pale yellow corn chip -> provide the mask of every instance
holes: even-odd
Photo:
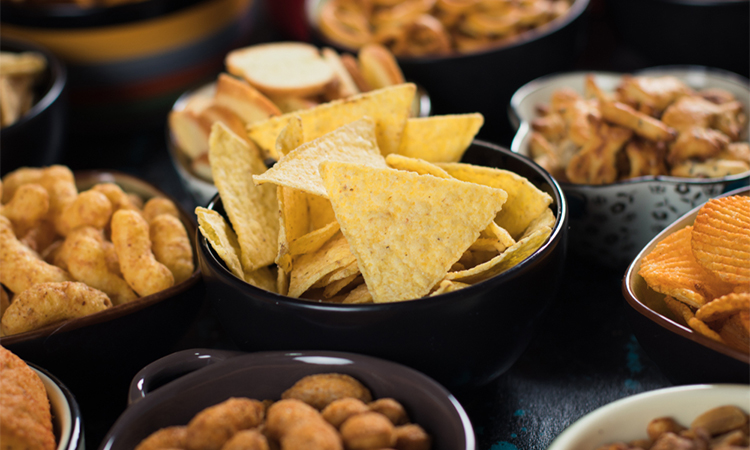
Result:
[[[523,233],[531,221],[544,211],[552,202],[550,195],[540,190],[527,179],[507,170],[481,166],[477,166],[461,163],[437,163],[437,165],[459,180],[475,183],[505,190],[508,194],[508,200],[496,218],[496,223],[506,229],[515,240]]]
[[[441,178],[452,178],[445,170],[425,160],[397,154],[390,154],[386,156],[386,163],[391,167],[395,169],[404,170],[415,172],[421,175],[429,174]]]
[[[481,237],[491,238],[495,239],[506,248],[512,246],[516,242],[504,228],[501,227],[494,221],[482,232]]]
[[[277,273],[276,284],[276,292],[281,295],[287,295],[289,286],[289,273],[285,272],[282,267],[278,267]]]
[[[272,292],[277,292],[277,275],[268,267],[262,267],[253,271],[244,273],[245,281],[259,288]]]
[[[197,207],[195,211],[199,225],[199,229],[201,233],[209,242],[212,247],[225,263],[231,272],[240,279],[245,279],[239,257],[241,252],[236,235],[224,218],[218,212],[201,207]]]
[[[554,214],[550,208],[546,208],[542,213],[529,224],[521,238],[522,239],[528,236],[537,230],[546,227],[550,228],[554,228],[556,218]]]
[[[360,273],[356,260],[346,266],[339,268],[322,278],[313,285],[312,288],[319,288],[324,287],[334,282],[339,281],[342,279],[347,278]]]
[[[310,230],[317,230],[335,221],[335,215],[330,200],[326,198],[311,194],[308,194],[308,206],[310,218]]]
[[[334,235],[339,231],[340,227],[338,222],[334,221],[323,227],[308,233],[294,240],[290,243],[289,252],[290,256],[295,256],[307,253],[311,253],[317,250]]]
[[[408,119],[404,131],[398,153],[407,156],[433,162],[456,162],[460,161],[465,151],[469,146],[484,122],[483,114],[477,113],[469,114],[443,115]]]
[[[407,83],[371,91],[344,99],[322,104],[312,108],[293,112],[248,125],[248,134],[261,148],[270,153],[274,151],[277,136],[291,118],[297,115],[301,118],[306,140],[310,141],[364,116],[369,116],[375,121],[378,146],[383,155],[395,153],[398,149],[416,90],[415,84]]]
[[[448,280],[444,280],[440,282],[440,283],[437,289],[430,293],[430,296],[436,296],[445,293],[456,291],[470,286],[470,284],[454,281]]]
[[[348,163],[328,161],[321,163],[320,172],[342,231],[348,242],[375,302],[399,301],[419,298],[428,294],[492,220],[508,198],[505,191],[451,179],[445,179],[387,168],[383,169]]]
[[[317,252],[302,255],[295,260],[291,274],[288,296],[293,297],[299,297],[313,285],[317,281],[335,270],[348,265],[355,261],[355,257],[351,252],[347,241],[342,234],[338,234],[328,241]]]
[[[279,161],[270,169],[261,175],[256,175],[252,177],[256,184],[273,183],[301,190],[316,195],[327,198],[328,194],[323,186],[318,167],[320,162],[330,160],[371,165],[375,167],[386,167],[385,161],[378,149],[375,139],[375,124],[370,118],[362,118],[341,127],[325,135],[306,143],[292,151]]]
[[[277,248],[279,228],[278,205],[275,186],[256,186],[249,175],[264,173],[266,167],[259,155],[250,148],[248,144],[225,127],[220,121],[213,125],[209,141],[209,153],[213,178],[232,226],[237,235],[241,251],[241,261],[244,272],[250,272],[273,263],[277,254]]]
[[[351,283],[354,282],[357,277],[361,277],[359,273],[354,274],[349,276],[338,280],[333,281],[324,287],[323,298],[330,298],[339,293],[343,289]]]
[[[305,192],[295,189],[283,186],[278,186],[277,194],[279,206],[279,223],[278,250],[275,262],[287,272],[291,272],[292,258],[293,254],[290,254],[291,242],[306,234],[310,223],[308,211],[307,196]]]
[[[367,284],[361,284],[350,292],[341,303],[346,304],[356,304],[373,303],[373,298],[368,288]]]
[[[276,154],[270,156],[277,160],[284,156],[304,143],[304,135],[302,125],[302,121],[299,116],[295,116],[290,118],[290,119],[284,128],[282,128],[276,140],[275,146]]]

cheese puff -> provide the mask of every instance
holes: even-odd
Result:
[[[162,214],[155,217],[149,224],[150,236],[152,244],[152,250],[156,259],[170,269],[174,277],[175,284],[185,281],[192,275],[194,268],[192,247],[186,229],[180,220],[169,214]]]
[[[40,254],[46,251],[48,247],[58,240],[58,235],[54,225],[50,220],[46,219],[39,222],[35,225],[19,239],[22,243],[31,249]]]
[[[25,184],[32,183],[39,183],[44,169],[39,168],[21,167],[5,175],[2,180],[3,184],[2,203],[6,203],[10,201],[18,187]]]
[[[112,211],[113,213],[120,209],[140,210],[140,207],[135,203],[133,198],[122,190],[117,184],[111,183],[101,183],[93,186],[90,190],[100,192],[106,196],[112,205]]]
[[[81,227],[71,232],[67,237],[60,252],[64,256],[68,271],[76,281],[83,282],[94,288],[105,292],[115,306],[134,300],[138,297],[123,278],[109,271],[107,264],[106,255],[103,245],[104,239],[101,231],[91,227]]]
[[[142,210],[144,206],[144,202],[142,198],[137,194],[133,193],[127,193],[126,195],[128,196],[130,201],[133,206],[139,210]]]
[[[105,253],[105,258],[108,270],[113,273],[120,277],[124,277],[120,268],[119,261],[114,245],[111,241],[104,240],[101,244]]]
[[[195,415],[187,425],[186,450],[218,450],[238,431],[257,427],[262,423],[265,409],[262,403],[257,400],[246,398],[232,398],[205,409]]]
[[[1,208],[0,213],[11,220],[13,224],[16,236],[24,236],[30,229],[41,221],[45,216],[49,208],[49,196],[47,192],[40,184],[24,184],[18,188],[10,201]]]
[[[334,427],[324,420],[319,419],[295,423],[280,439],[280,446],[282,450],[343,450],[344,448],[340,437]],[[374,449],[380,447],[370,447]]]
[[[0,319],[4,313],[7,309],[10,304],[10,298],[5,289],[0,285]],[[1,322],[0,325],[0,337],[5,335]]]
[[[7,334],[15,334],[33,330],[51,324],[92,314],[109,308],[113,305],[106,294],[83,283],[65,281],[67,282],[52,282],[38,283],[20,293],[9,306],[2,318],[2,326]]]
[[[73,202],[72,202],[63,210],[58,223],[58,230],[62,235],[66,235],[76,228],[86,226],[90,226],[98,229],[102,229],[109,224],[113,209],[112,204],[104,194],[97,191],[89,190],[79,194]]]
[[[162,197],[155,197],[148,200],[143,207],[143,215],[147,222],[151,223],[154,218],[162,214],[169,214],[179,219],[180,215],[176,205],[169,199]]]
[[[266,429],[269,436],[273,439],[278,439],[291,429],[294,424],[310,420],[317,420],[321,417],[316,409],[305,403],[296,399],[283,399],[274,403],[268,408],[266,416]]]
[[[138,212],[130,210],[119,210],[113,215],[111,225],[111,239],[119,260],[121,270],[125,279],[134,291],[141,296],[146,296],[161,291],[170,287],[174,284],[174,277],[169,269],[155,259],[149,235],[149,227],[147,222]]]
[[[183,426],[171,426],[158,430],[150,435],[136,446],[134,450],[155,450],[173,448],[177,449],[181,448],[185,448],[187,435],[187,427]]]
[[[37,283],[59,281],[72,281],[71,276],[65,271],[44,261],[33,251],[21,243],[14,235],[10,221],[5,216],[0,216],[0,282],[14,293],[20,293]]]
[[[396,438],[393,425],[387,417],[377,412],[368,412],[353,416],[346,420],[340,427],[341,436],[344,442],[345,446],[348,450],[357,450],[376,449],[392,447],[396,442]]]
[[[269,445],[265,436],[256,429],[238,431],[233,437],[222,446],[221,450],[269,450]]]

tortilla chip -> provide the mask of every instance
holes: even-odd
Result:
[[[281,295],[287,295],[289,286],[289,273],[285,271],[279,266],[277,271],[276,286],[276,292]]]
[[[236,235],[224,218],[218,212],[201,207],[197,207],[195,211],[199,225],[199,229],[202,234],[225,263],[231,272],[240,279],[245,280],[244,274],[240,261],[239,256],[241,252],[238,240]]]
[[[259,288],[272,292],[277,292],[278,287],[277,284],[277,276],[270,267],[262,267],[253,271],[245,273],[245,281]]]
[[[507,170],[460,163],[438,163],[437,165],[459,180],[475,183],[505,190],[508,194],[508,201],[498,215],[495,220],[499,225],[507,230],[515,240],[525,231],[530,222],[537,217],[553,202],[550,195],[538,189],[527,179]]]
[[[347,277],[337,280],[333,281],[324,287],[323,298],[330,298],[337,294],[346,287],[353,282],[359,277],[362,277],[358,272]]]
[[[367,92],[344,99],[322,104],[312,108],[282,115],[248,125],[248,134],[261,148],[270,153],[275,151],[276,139],[279,133],[293,117],[297,116],[301,118],[306,140],[313,140],[346,124],[365,116],[372,117],[376,124],[377,144],[383,155],[397,152],[416,90],[415,84],[405,83]]]
[[[328,160],[357,163],[371,165],[375,167],[386,167],[385,161],[378,149],[375,139],[375,123],[370,119],[365,117],[345,125],[321,137],[304,144],[292,151],[264,173],[252,177],[256,184],[272,183],[297,189],[316,195],[327,198],[328,194],[323,186],[318,167],[320,162]]]
[[[556,222],[556,218],[554,214],[551,209],[547,208],[536,218],[529,224],[521,238],[522,239],[526,237],[531,234],[537,230],[546,227],[553,229]]]
[[[289,254],[292,256],[302,255],[302,254],[315,252],[321,247],[334,235],[338,232],[340,228],[338,223],[335,220],[327,225],[297,238],[290,243],[289,250]]]
[[[279,224],[278,247],[277,255],[275,262],[284,269],[287,273],[291,272],[292,254],[290,254],[291,242],[306,234],[309,228],[309,217],[307,201],[307,194],[299,190],[283,186],[278,186]]]
[[[386,155],[386,163],[391,167],[395,169],[411,171],[423,175],[429,174],[441,178],[452,178],[446,171],[426,160],[395,154]]]
[[[350,292],[341,303],[345,304],[356,304],[373,303],[373,298],[368,288],[367,284],[362,284],[357,287]]]
[[[448,280],[444,280],[440,282],[440,283],[437,289],[430,293],[430,296],[436,296],[445,293],[451,292],[465,288],[470,286],[470,284]]]
[[[302,121],[299,116],[295,116],[290,118],[290,119],[284,128],[282,128],[276,140],[275,147],[276,153],[269,156],[277,160],[284,156],[304,143],[304,135],[302,125]]]
[[[311,194],[308,194],[308,205],[310,220],[310,230],[316,230],[322,228],[336,220],[335,215],[330,200],[326,198]]]
[[[465,151],[471,143],[484,122],[483,114],[477,113],[466,114],[446,115],[418,118],[411,118],[407,120],[398,153],[410,157],[417,158],[432,162],[456,162],[460,161]]]
[[[419,298],[428,294],[493,219],[507,199],[507,194],[502,190],[451,179],[445,179],[387,168],[383,169],[348,163],[327,161],[320,164],[320,172],[342,231],[348,242],[375,302],[399,301]]]
[[[210,137],[209,154],[213,178],[232,226],[237,235],[241,251],[241,263],[245,272],[250,272],[273,263],[276,257],[279,228],[278,206],[275,186],[256,186],[248,175],[253,174],[261,174],[266,170],[266,166],[258,154],[252,150],[248,144],[229,130],[222,123],[218,122],[213,125]]]
[[[346,239],[340,234],[338,234],[327,242],[317,252],[302,255],[295,260],[291,274],[289,286],[288,296],[293,297],[299,297],[319,280],[335,270],[348,265],[355,261],[355,257],[351,252]]]

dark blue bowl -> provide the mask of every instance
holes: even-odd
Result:
[[[557,219],[549,240],[529,258],[502,274],[459,291],[421,299],[396,303],[351,305],[319,303],[283,296],[254,287],[235,277],[201,235],[196,235],[199,261],[207,292],[220,323],[239,348],[247,351],[266,350],[331,350],[361,353],[399,362],[425,373],[451,389],[468,389],[488,383],[510,368],[526,348],[540,316],[553,300],[560,283],[567,245],[567,205],[559,185],[549,174],[527,158],[486,142],[475,141],[466,152],[463,162],[510,170],[524,176],[554,199],[552,207]],[[225,213],[218,194],[207,207]]]

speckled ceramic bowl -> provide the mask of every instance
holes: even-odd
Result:
[[[472,450],[476,448],[474,432],[470,420],[459,402],[443,387],[430,378],[410,368],[385,360],[349,353],[318,351],[245,353],[205,349],[194,349],[174,353],[147,366],[136,375],[131,383],[128,407],[109,431],[99,448],[103,450],[130,450],[151,433],[163,427],[186,424],[198,411],[232,397],[247,397],[262,400],[279,400],[282,392],[304,376],[320,373],[340,373],[352,376],[369,388],[375,398],[391,397],[403,404],[412,422],[421,425],[433,438],[433,450]]]
[[[572,250],[618,270],[624,269],[649,240],[680,216],[710,198],[739,187],[747,185],[750,180],[750,171],[742,174],[712,179],[693,179],[665,176],[636,178],[605,185],[587,185],[560,183],[570,206],[570,241]],[[517,91],[512,98],[508,113],[511,121],[518,129],[511,146],[512,151],[526,155],[531,134],[530,122],[535,117],[535,107],[540,104],[547,104],[553,91],[567,86],[583,94],[584,77],[589,73],[593,73],[599,86],[606,91],[612,90],[619,84],[622,74],[594,72],[573,72],[546,76],[530,82]],[[728,72],[700,67],[658,67],[638,72],[639,75],[674,75],[696,89],[715,87],[725,89],[734,94],[744,106],[746,112],[750,110],[750,86],[747,80]]]
[[[681,324],[663,302],[664,295],[649,288],[645,281],[638,273],[643,258],[662,240],[669,235],[693,223],[701,206],[700,205],[676,221],[656,236],[646,245],[629,266],[624,277],[622,287],[624,297],[628,305],[626,313],[638,341],[650,357],[671,381],[678,384],[701,383],[750,383],[750,354],[741,352],[709,338]],[[724,194],[750,196],[750,186]]]

